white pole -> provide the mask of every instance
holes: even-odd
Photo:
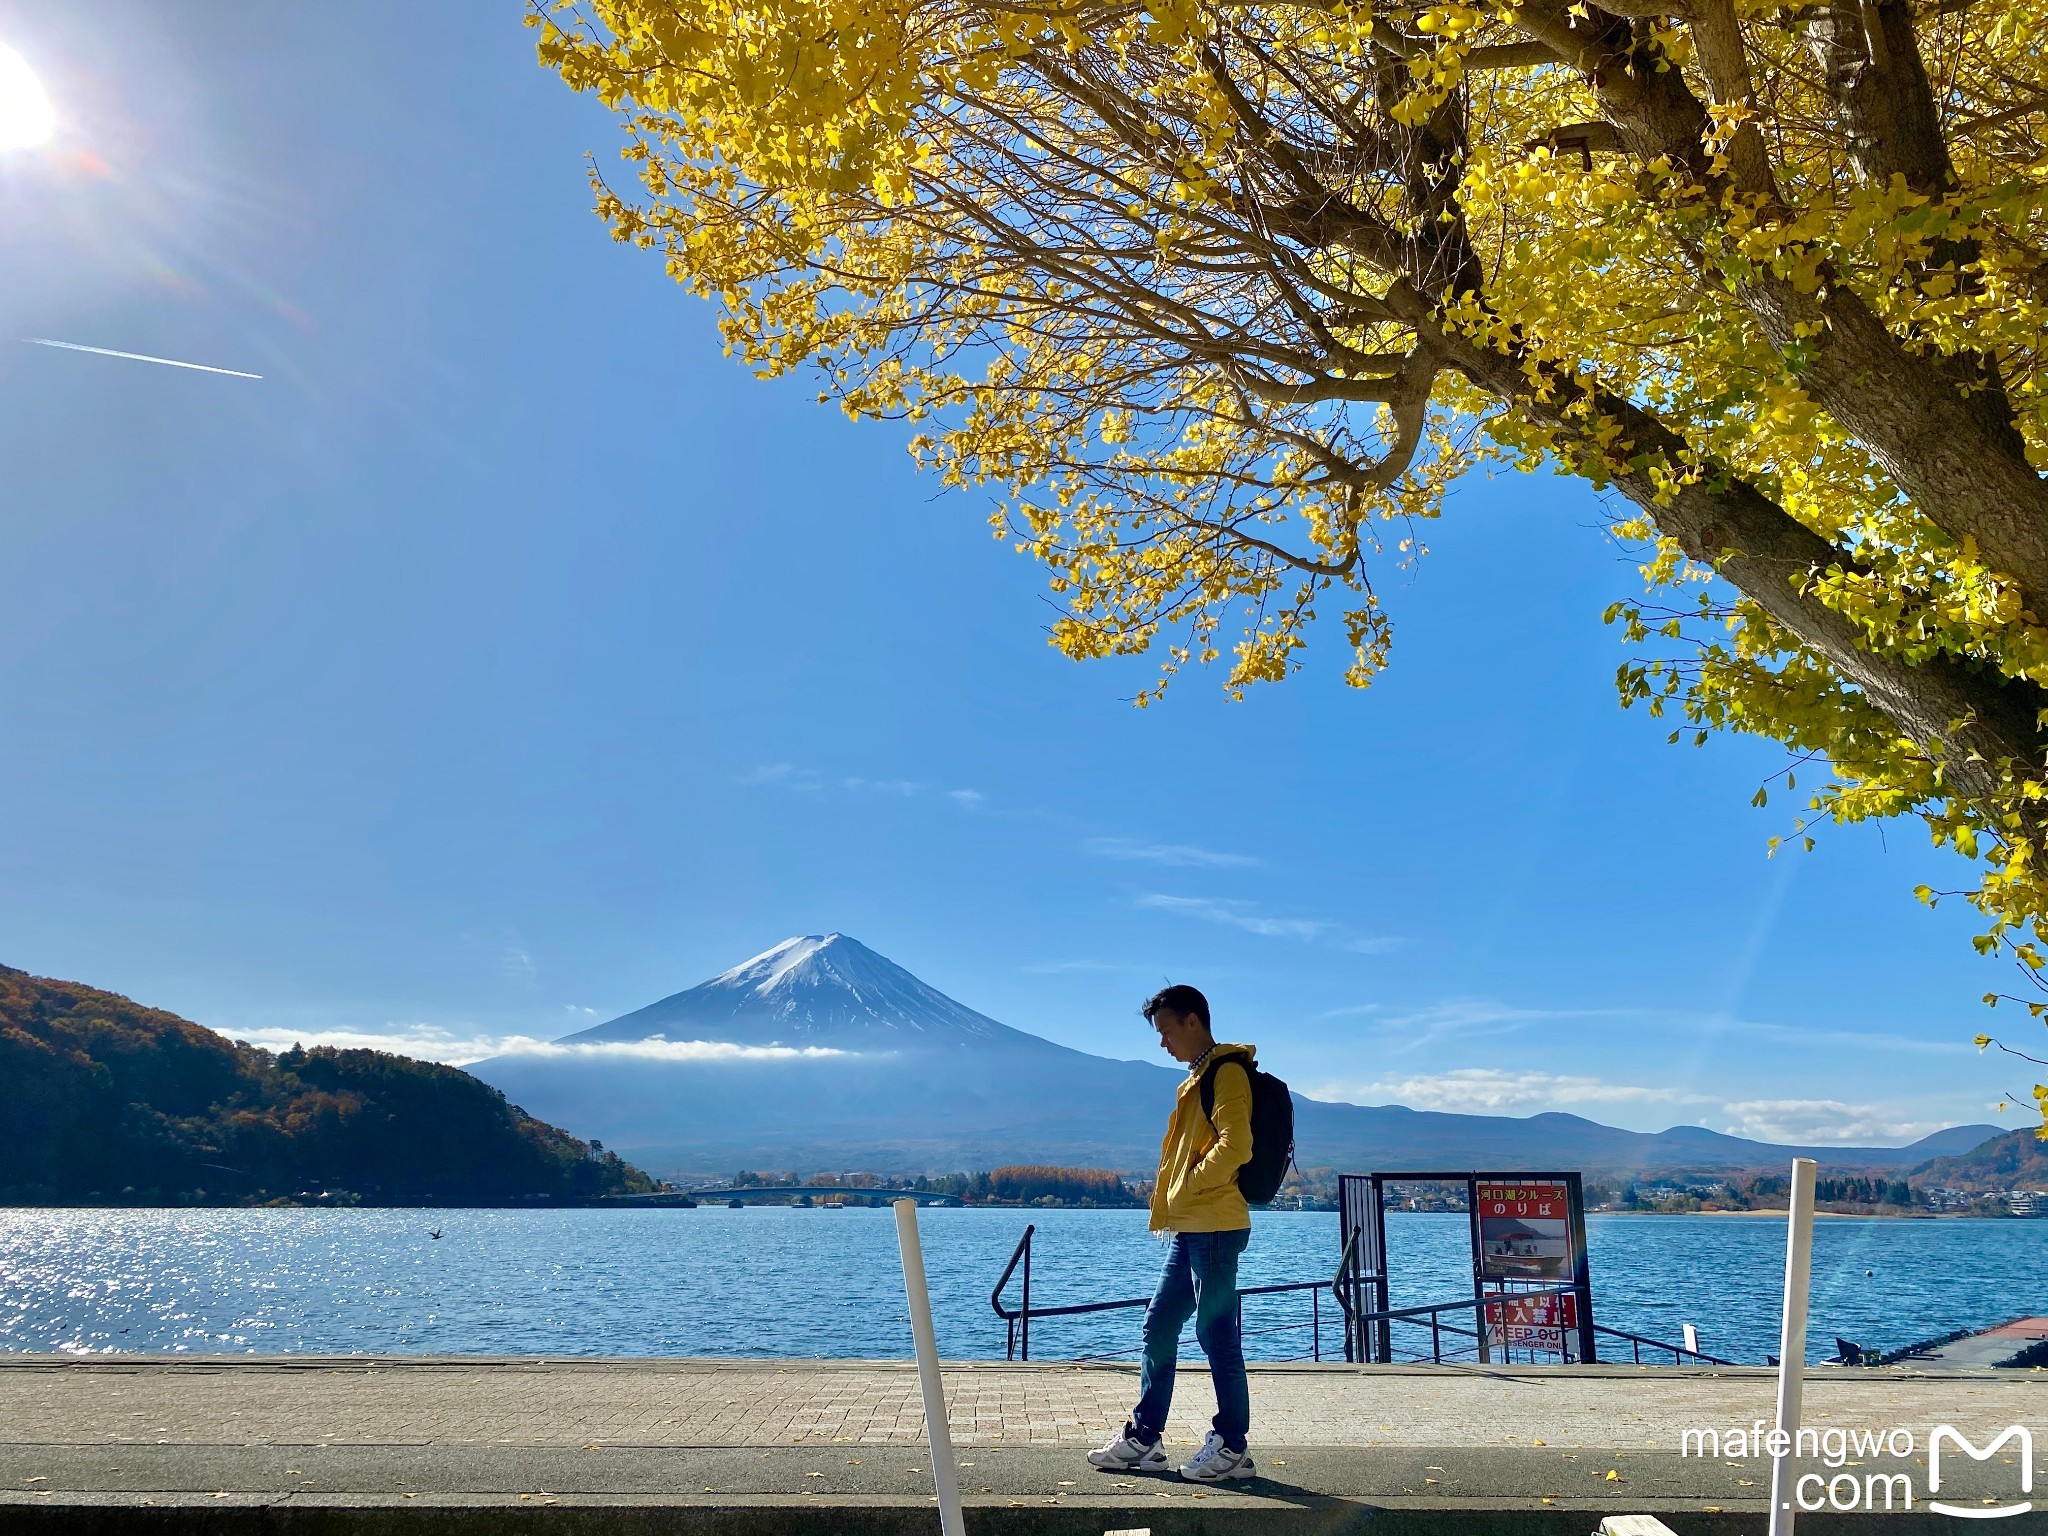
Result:
[[[898,1199],[894,1206],[934,1477],[941,1516],[942,1536],[965,1536],[954,1454],[950,1440],[949,1426],[917,1223],[915,1199]]]
[[[1815,1195],[1816,1161],[1797,1157],[1792,1162],[1787,1249],[1777,1395],[1776,1428],[1784,1454],[1774,1455],[1768,1536],[1793,1536],[1795,1513],[1793,1493],[1797,1434],[1800,1426],[1807,1325]]]

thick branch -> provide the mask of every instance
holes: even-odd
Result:
[[[1321,375],[1293,384],[1286,384],[1231,361],[1227,356],[1219,359],[1233,383],[1251,397],[1264,403],[1283,407],[1332,401],[1389,403],[1400,397],[1403,388],[1397,376],[1340,377]]]
[[[1826,0],[1808,24],[1808,34],[1847,132],[1849,151],[1865,179],[1883,185],[1899,174],[1914,191],[1937,197],[1955,189],[1955,176],[1921,54],[1911,9],[1901,0]]]
[[[1943,197],[1957,191],[1958,182],[1921,52],[1913,15],[1904,0],[1828,0],[1808,24],[1808,35],[1845,130],[1850,154],[1865,181],[1887,186],[1897,177],[1922,196]],[[2025,461],[2024,445],[1994,357],[1969,353],[1934,361],[1954,390],[1964,396],[1982,434],[2008,456]],[[1934,246],[1925,269],[1967,288],[1976,281],[1969,270],[1980,254],[1974,241],[1942,240]]]
[[[1802,293],[1788,280],[1767,276],[1745,283],[1738,292],[1781,357],[1802,343],[1812,347],[1812,360],[1800,373],[1801,386],[1860,441],[1922,514],[1955,539],[1971,538],[1992,567],[2018,582],[2030,612],[2048,621],[2048,484],[2028,461],[1994,374],[1907,347],[1859,295],[1840,282],[1827,281],[1819,294]],[[1664,69],[1624,19],[1597,9],[1580,18],[1549,0],[1535,0],[1516,13],[1519,28],[1565,55],[1584,73],[1629,148],[1646,159],[1666,155],[1717,202],[1733,188],[1713,163],[1707,147],[1708,113],[1677,69]]]
[[[1470,50],[1464,61],[1464,69],[1468,72],[1531,67],[1562,62],[1552,50],[1540,42],[1529,41],[1516,43],[1481,45]]]
[[[1756,120],[1752,78],[1733,0],[1694,0],[1691,16],[1691,31],[1701,66],[1718,106],[1742,106],[1751,114],[1732,135],[1728,148],[1732,181],[1739,192],[1775,207],[1781,201],[1760,127]]]

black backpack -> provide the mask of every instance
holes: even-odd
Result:
[[[1294,1155],[1292,1094],[1284,1081],[1233,1055],[1206,1067],[1200,1079],[1199,1093],[1204,1116],[1214,1125],[1214,1077],[1223,1065],[1233,1061],[1245,1069],[1250,1083],[1252,1105],[1250,1118],[1252,1147],[1250,1160],[1236,1170],[1236,1184],[1249,1204],[1266,1205],[1278,1191]]]

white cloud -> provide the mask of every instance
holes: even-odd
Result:
[[[1858,1050],[1959,1057],[1973,1051],[1967,1032],[1959,1028],[1953,1035],[1924,1038],[1868,1029],[1829,1029],[1734,1017],[1719,1013],[1684,1012],[1650,1007],[1614,1007],[1592,1008],[1519,1006],[1485,996],[1452,998],[1394,1014],[1373,1003],[1337,1008],[1316,1015],[1324,1020],[1369,1013],[1379,1015],[1364,1027],[1388,1036],[1388,1048],[1406,1053],[1431,1042],[1511,1035],[1537,1024],[1607,1020],[1660,1039],[1699,1041],[1727,1040],[1734,1050],[1733,1037],[1796,1045],[1853,1047]]]
[[[1517,1034],[1532,1024],[1595,1018],[1639,1016],[1632,1010],[1565,1010],[1516,1007],[1485,998],[1452,999],[1395,1015],[1366,1005],[1325,1014],[1324,1018],[1371,1011],[1379,1014],[1362,1026],[1378,1036],[1388,1037],[1386,1048],[1406,1054],[1440,1041],[1477,1039]]]
[[[1471,1113],[1527,1113],[1592,1105],[1698,1102],[1697,1096],[1673,1089],[1615,1082],[1595,1076],[1478,1068],[1469,1068],[1362,1083],[1335,1081],[1302,1088],[1311,1097],[1356,1103],[1400,1103],[1416,1109]]]
[[[1960,1056],[1975,1051],[1969,1040],[1971,1029],[1958,1028],[1953,1037],[1926,1039],[1889,1032],[1849,1029],[1827,1029],[1755,1020],[1733,1019],[1721,1015],[1699,1016],[1658,1014],[1658,1018],[1670,1020],[1685,1027],[1706,1032],[1722,1031],[1793,1043],[1848,1046],[1858,1050],[1882,1050],[1920,1054]]]
[[[1291,938],[1314,942],[1327,941],[1355,954],[1384,954],[1405,946],[1408,941],[1400,937],[1351,934],[1339,923],[1319,918],[1279,916],[1261,910],[1251,903],[1234,899],[1150,893],[1139,896],[1135,903],[1140,908],[1172,912],[1266,937]]]
[[[1905,1144],[1945,1127],[1948,1122],[1904,1118],[1885,1106],[1816,1099],[1739,1100],[1722,1106],[1731,1121],[1722,1128],[1731,1134],[1764,1141],[1801,1144]]]
[[[1018,968],[1025,974],[1052,975],[1078,973],[1127,973],[1150,968],[1138,964],[1079,959],[1073,960],[1033,962]]]
[[[632,1059],[666,1061],[779,1061],[851,1057],[859,1053],[824,1047],[746,1046],[727,1042],[648,1040],[625,1042],[560,1042],[525,1036],[460,1035],[434,1026],[416,1025],[385,1031],[261,1029],[237,1033],[236,1038],[273,1051],[283,1051],[295,1045],[384,1051],[417,1059],[464,1065],[497,1055],[565,1059]]]
[[[762,764],[737,777],[738,784],[755,787],[778,787],[795,792],[814,794],[829,790],[902,799],[932,797],[945,798],[966,809],[978,808],[985,800],[983,792],[970,788],[943,789],[932,783],[904,778],[874,779],[856,776],[831,776],[818,769],[785,762]]]
[[[1192,845],[1146,842],[1126,837],[1097,837],[1084,844],[1086,851],[1099,857],[1180,867],[1232,868],[1256,866],[1263,861],[1249,856],[1211,850]]]
[[[903,779],[873,780],[857,777],[846,777],[838,780],[840,788],[857,793],[873,793],[903,798],[909,798],[929,792],[933,786],[920,782]]]
[[[497,1055],[557,1058],[612,1058],[669,1061],[771,1061],[849,1058],[862,1053],[823,1047],[753,1046],[711,1041],[670,1041],[658,1038],[626,1042],[558,1042],[513,1035],[499,1043]]]
[[[1142,908],[1175,912],[1219,924],[1236,927],[1261,936],[1314,939],[1330,931],[1334,925],[1323,920],[1277,917],[1261,913],[1247,903],[1240,901],[1153,893],[1140,896],[1136,904]]]
[[[534,985],[537,978],[537,968],[529,952],[521,946],[514,944],[506,947],[501,958],[501,973],[509,980],[519,985],[530,988]]]

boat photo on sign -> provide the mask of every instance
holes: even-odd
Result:
[[[1506,1184],[1481,1184],[1476,1188],[1480,1279],[1486,1280],[1569,1279],[1573,1270],[1567,1186],[1559,1181]]]

